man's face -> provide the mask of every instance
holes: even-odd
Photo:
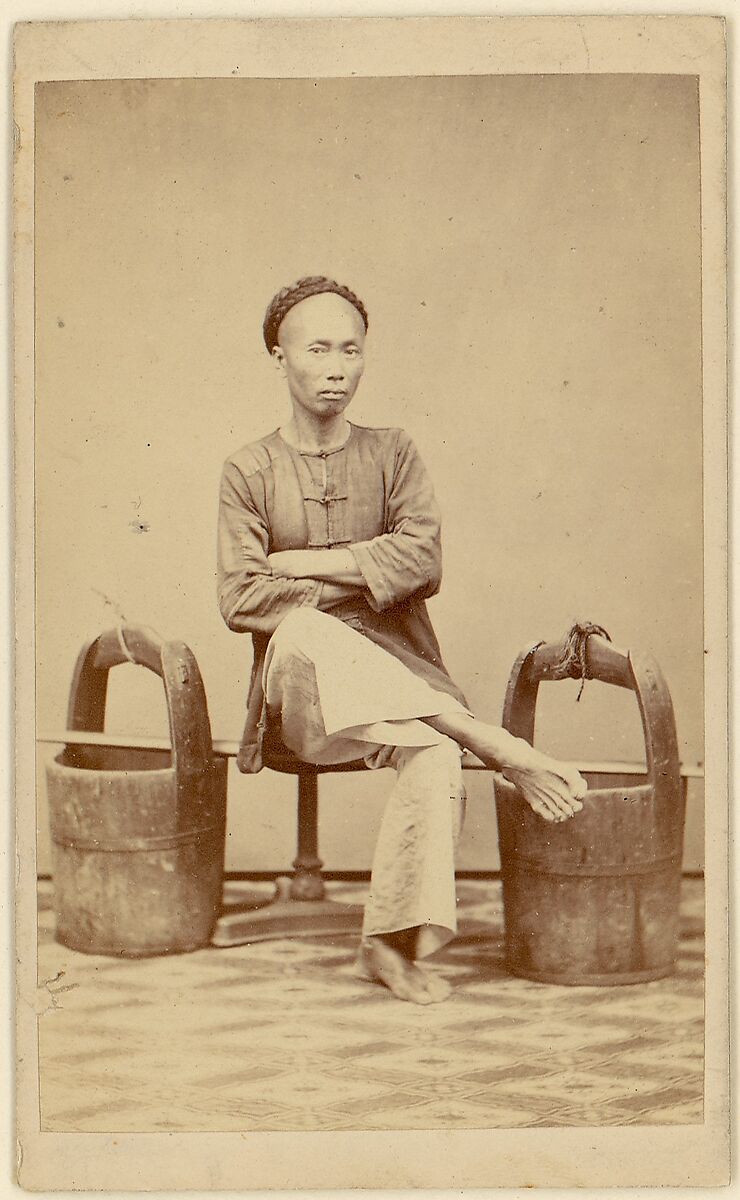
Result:
[[[365,331],[363,320],[353,305],[335,293],[323,293],[301,301],[290,310],[280,325],[278,343],[272,353],[280,374],[285,376],[293,402],[307,413],[320,419],[325,419],[344,411],[351,401],[360,381],[364,368],[364,353]]]

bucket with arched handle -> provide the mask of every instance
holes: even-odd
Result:
[[[563,670],[563,644],[542,644],[519,654],[509,678],[502,725],[514,735],[533,743],[538,688],[542,681],[582,677],[633,690],[639,706],[645,742],[646,767],[643,775],[586,776],[589,786],[582,811],[563,823],[548,823],[535,814],[513,786],[499,777],[495,785],[503,890],[507,967],[515,975],[545,983],[575,985],[614,985],[658,979],[674,971],[677,947],[685,802],[671,697],[658,663],[648,654],[620,651],[599,634],[584,638],[581,670],[572,662]]]
[[[157,673],[163,682],[168,711],[171,750],[133,749],[69,743],[47,768],[57,940],[73,949],[93,954],[138,957],[191,951],[208,944],[221,907],[225,838],[227,760],[214,757],[206,698],[196,658],[183,642],[164,642],[148,628],[126,625],[110,630],[84,646],[78,657],[69,698],[67,729],[92,733],[103,732],[109,669],[128,661]]]

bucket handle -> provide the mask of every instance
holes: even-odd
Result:
[[[128,661],[144,667],[161,677],[165,690],[174,768],[177,777],[201,773],[210,769],[212,754],[211,730],[204,687],[196,659],[187,645],[181,641],[165,641],[150,627],[122,624],[89,641],[78,654],[69,696],[67,726],[71,731],[104,732],[108,676],[112,667]]]
[[[680,765],[673,707],[666,681],[655,659],[651,655],[621,650],[598,634],[591,634],[586,637],[585,656],[585,677],[635,691],[640,712],[645,744],[648,780],[656,796],[677,797],[681,794]],[[533,743],[537,695],[540,682],[581,677],[577,666],[562,668],[563,642],[540,644],[523,650],[515,662],[509,679],[504,706],[503,725],[512,734]]]

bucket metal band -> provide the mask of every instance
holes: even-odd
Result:
[[[221,832],[221,827],[216,825],[206,826],[177,834],[154,837],[106,839],[86,838],[54,833],[52,839],[55,845],[65,848],[89,851],[112,852],[129,852],[167,850],[194,843],[201,839]]]
[[[648,875],[680,866],[681,854],[644,862],[609,864],[586,864],[582,866],[566,863],[546,866],[531,859],[521,856],[514,857],[505,867],[502,863],[502,875],[512,874],[517,868],[523,868],[535,874],[548,877],[575,876],[583,878],[600,877],[618,878],[622,877]]]

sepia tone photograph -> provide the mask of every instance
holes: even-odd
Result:
[[[19,485],[35,521],[26,538],[35,756],[23,893],[35,902],[35,1028],[36,1146],[48,1135],[185,1135],[475,1133],[639,1132],[714,1138],[714,1158],[722,1172],[724,1091],[708,1096],[705,932],[713,907],[721,973],[726,779],[714,764],[713,817],[705,800],[710,748],[726,737],[707,658],[724,596],[721,577],[708,594],[707,499],[724,515],[723,408],[720,329],[707,336],[707,286],[722,290],[724,264],[706,255],[707,211],[721,240],[722,216],[704,183],[709,125],[698,68],[595,66],[588,53],[543,65],[468,69],[411,55],[409,22],[361,22],[346,62],[268,71],[252,62],[184,70],[123,67],[106,75],[93,54],[72,72],[39,70],[25,94],[20,151],[29,154],[33,311],[32,376],[18,403],[34,437]],[[724,71],[722,22],[696,18],[714,70]],[[451,40],[496,44],[498,22],[459,21]],[[24,26],[28,63],[35,60],[55,44],[48,27]],[[379,25],[399,27],[402,52],[382,70]],[[310,22],[338,50],[342,23]],[[449,22],[423,22],[430,54]],[[364,70],[350,65],[369,40],[376,48]],[[585,35],[565,17],[566,50]],[[251,35],[271,46],[275,23]]]

